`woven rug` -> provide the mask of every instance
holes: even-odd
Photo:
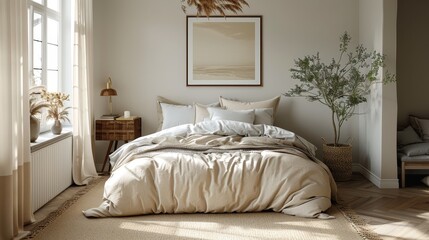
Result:
[[[311,219],[289,216],[284,214],[271,212],[251,213],[207,214],[170,214],[150,215],[131,217],[88,219],[83,216],[82,210],[97,206],[101,203],[104,183],[106,179],[105,177],[95,181],[74,195],[71,199],[67,201],[56,211],[51,213],[47,218],[36,225],[31,232],[27,239],[55,240],[60,239],[86,239],[100,239],[104,240],[115,239],[180,239],[291,239],[346,239],[350,240],[357,239],[380,239],[377,235],[366,229],[365,223],[356,216],[352,210],[340,205],[335,205],[329,209],[327,213],[337,218],[329,220]]]

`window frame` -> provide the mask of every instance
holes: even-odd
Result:
[[[52,43],[48,43],[48,18],[57,21],[58,25],[57,37],[58,41],[57,46],[57,78],[55,91],[64,91],[62,74],[63,70],[63,40],[65,32],[63,28],[63,21],[62,17],[63,3],[59,0],[59,8],[57,12],[47,6],[47,0],[43,0],[41,5],[33,0],[29,0],[27,5],[28,9],[28,36],[29,42],[28,47],[29,59],[29,68],[30,74],[29,85],[30,87],[37,86],[34,76],[34,62],[33,64],[34,56],[33,52],[34,38],[33,32],[34,26],[34,15],[37,14],[41,15],[42,22],[41,29],[41,41],[42,45],[41,54],[42,61],[41,72],[41,81],[40,85],[42,85],[49,89],[48,84],[48,69],[48,58],[48,45]],[[45,109],[43,110],[40,119],[40,132],[44,132],[50,130],[50,123],[46,119],[47,114]]]

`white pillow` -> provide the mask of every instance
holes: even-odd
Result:
[[[157,101],[157,108],[158,122],[158,126],[157,131],[158,131],[162,130],[163,120],[163,114],[161,106],[161,103],[164,103],[176,105],[188,105],[186,104],[179,103],[173,100],[168,99],[161,96],[157,96],[156,103]]]
[[[255,110],[255,117],[254,124],[260,124],[273,125],[274,121],[274,113],[273,108],[261,108],[257,109],[253,109]]]
[[[210,114],[210,119],[213,120],[227,120],[243,122],[253,124],[255,119],[255,112],[253,109],[249,110],[240,110],[236,111],[230,110],[226,110],[219,108],[215,108],[209,107],[207,109]]]
[[[197,123],[202,122],[206,119],[210,119],[210,115],[207,109],[209,107],[213,107],[220,108],[220,103],[216,102],[218,103],[214,103],[206,105],[205,105],[198,103],[194,103],[195,113],[195,119],[194,123]]]
[[[162,130],[173,127],[185,124],[193,124],[194,122],[194,117],[195,111],[193,106],[191,105],[177,105],[164,103],[160,103],[160,104],[162,111],[163,119],[162,126]]]

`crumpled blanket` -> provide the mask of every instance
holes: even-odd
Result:
[[[336,185],[328,168],[321,162],[315,158],[316,147],[304,139],[289,131],[269,125],[255,125],[231,121],[207,121],[195,125],[189,124],[167,129],[135,140],[123,146],[109,156],[113,167],[111,175],[105,185],[103,200],[100,206],[83,212],[86,217],[106,217],[164,213],[190,213],[251,212],[267,210],[298,216],[328,218],[323,212],[329,208],[336,195]]]

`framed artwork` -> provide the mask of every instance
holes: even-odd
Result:
[[[206,18],[206,17],[187,16],[187,86],[262,86],[262,16],[234,16],[222,17],[224,16]]]

